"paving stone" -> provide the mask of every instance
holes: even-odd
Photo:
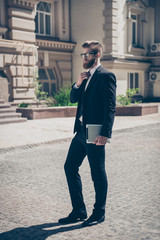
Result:
[[[159,187],[160,177],[159,173],[160,167],[159,159],[160,153],[160,124],[154,124],[126,130],[114,132],[112,142],[106,146],[106,168],[108,177],[109,187],[106,210],[106,221],[101,224],[85,228],[81,228],[80,222],[76,224],[62,225],[58,224],[58,219],[67,215],[71,210],[71,206],[65,177],[63,167],[70,142],[68,141],[58,142],[20,149],[6,152],[0,155],[0,240],[7,240],[89,240],[93,239],[98,240],[156,240],[160,239],[160,209],[159,202],[160,191]],[[94,191],[87,159],[86,157],[80,169],[83,185],[84,197],[89,215],[91,214],[94,201]]]

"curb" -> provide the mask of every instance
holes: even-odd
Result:
[[[38,147],[44,145],[54,144],[66,142],[70,141],[73,138],[65,138],[61,139],[57,139],[49,141],[37,143],[23,145],[19,146],[11,147],[4,148],[0,148],[0,154],[4,154],[9,152],[18,151],[22,150],[29,149],[36,147]]]

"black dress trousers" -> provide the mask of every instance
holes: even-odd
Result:
[[[90,144],[86,143],[85,134],[83,126],[81,126],[72,141],[69,149],[66,161],[64,167],[68,185],[72,204],[73,210],[77,213],[81,213],[86,212],[86,209],[83,197],[82,190],[82,185],[81,178],[79,174],[79,169],[84,159],[87,155],[91,171],[91,175],[93,183],[94,183],[95,195],[94,213],[97,213],[97,215],[102,215],[105,213],[105,209],[108,185],[106,172],[105,169],[105,145],[99,146],[94,145],[96,144]]]

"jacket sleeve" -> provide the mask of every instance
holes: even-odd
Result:
[[[81,86],[78,88],[75,87],[75,83],[73,84],[71,89],[70,96],[70,101],[71,103],[75,103],[78,102],[81,96],[82,92],[84,88],[84,81]]]
[[[78,102],[80,93],[80,88],[76,88],[75,86],[75,82],[72,86],[70,94],[70,101],[71,103],[75,103]]]
[[[103,76],[103,80],[102,78],[103,85],[102,89],[103,97],[104,117],[102,127],[100,135],[110,138],[111,138],[112,133],[112,129],[115,115],[116,107],[116,78],[114,74],[112,73],[108,73],[104,75]]]

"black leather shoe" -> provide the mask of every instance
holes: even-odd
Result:
[[[69,217],[62,218],[57,221],[62,224],[66,224],[75,223],[79,221],[84,221],[87,217],[87,212],[86,214],[82,213],[84,214],[77,214],[73,212],[72,212],[67,216]]]
[[[82,227],[85,227],[98,224],[104,222],[105,220],[105,215],[99,216],[98,216],[93,213],[87,220],[82,223]]]

